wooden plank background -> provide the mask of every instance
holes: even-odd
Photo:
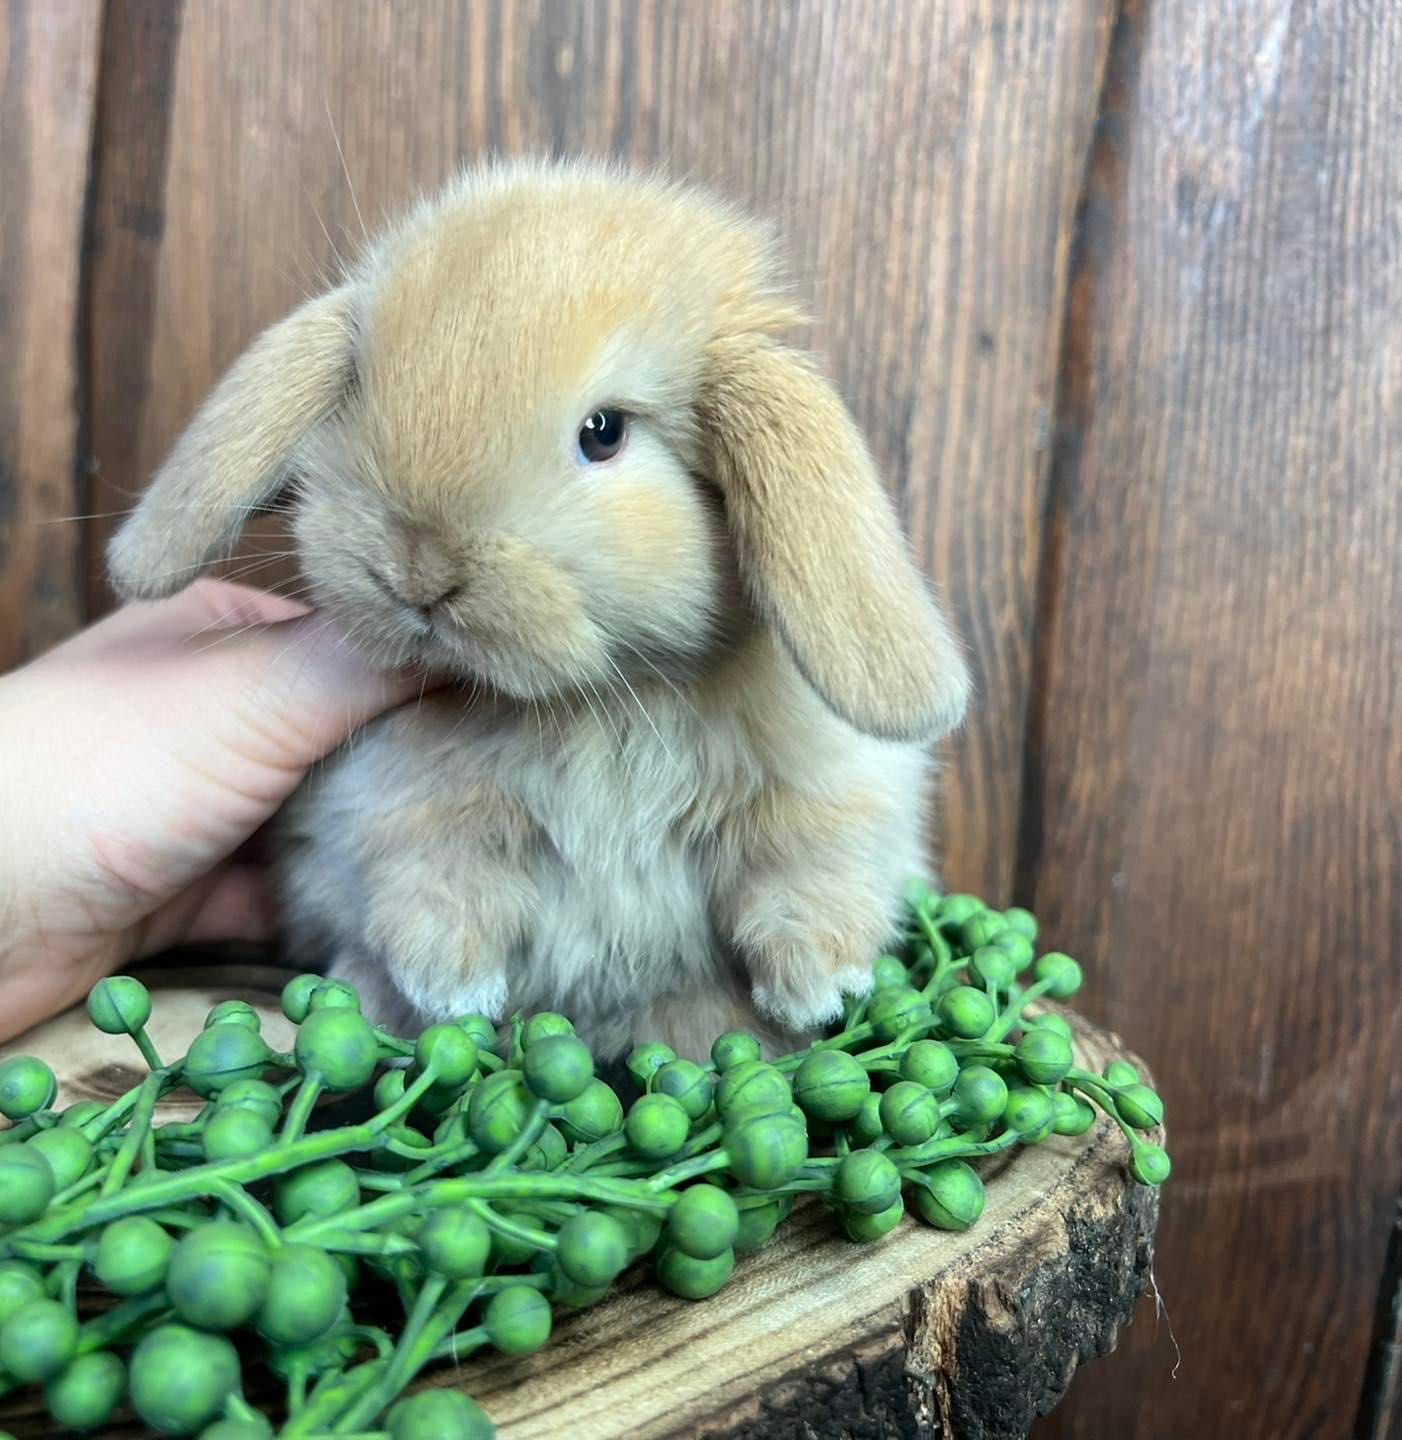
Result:
[[[838,381],[869,434],[926,566],[945,588],[975,660],[977,713],[948,753],[943,849],[951,883],[1035,905],[1060,943],[1088,960],[1086,1008],[1153,1058],[1168,1097],[1177,1173],[1167,1194],[1156,1276],[1183,1358],[1148,1305],[1114,1357],[1086,1370],[1040,1434],[1050,1437],[1397,1437],[1402,1421],[1377,1385],[1390,1332],[1388,1244],[1402,1171],[1399,968],[1402,940],[1402,358],[1402,12],[1381,0],[1265,0],[1204,6],[1185,0],[423,0],[389,6],[363,0],[9,0],[0,20],[0,667],[32,654],[105,606],[100,545],[207,387],[252,335],[316,285],[369,225],[484,150],[609,153],[699,176],[779,222]]]

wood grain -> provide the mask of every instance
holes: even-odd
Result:
[[[1058,941],[1094,961],[1087,1007],[1154,1056],[1169,1108],[1177,1166],[1157,1260],[1157,1280],[1184,1354],[1178,1383],[1167,1326],[1137,1325],[1102,1379],[1091,1374],[1039,1434],[1065,1437],[1221,1435],[1278,1440],[1352,1435],[1402,1158],[1402,1004],[1396,984],[1402,945],[1402,728],[1402,256],[1396,223],[1402,196],[1402,14],[1387,4],[1275,3],[1213,8],[1170,1],[1127,4],[1114,50],[1072,294],[1032,753],[1022,888]]]
[[[0,8],[0,319],[0,673],[74,629],[82,614],[83,527],[60,519],[82,510],[79,401],[75,363],[78,343],[81,239],[97,65],[98,7],[90,0],[56,0],[41,7],[14,0]]]
[[[699,177],[778,222],[800,287],[823,318],[815,336],[872,440],[929,572],[944,585],[973,652],[980,710],[949,755],[947,869],[953,882],[1004,895],[1010,886],[1048,429],[1071,222],[1108,33],[1109,0],[1066,6],[1051,0],[928,0],[896,6],[877,0],[724,0],[697,6],[635,0],[354,5],[328,0],[208,0],[186,10],[169,82],[154,78],[168,57],[161,43],[141,47],[143,82],[113,102],[128,123],[114,123],[98,189],[95,427],[103,483],[94,510],[125,508],[215,378],[255,333],[333,273],[337,258],[414,195],[486,151],[610,154]],[[121,4],[165,42],[168,7]],[[282,531],[266,524],[241,558],[285,550]],[[275,562],[247,576],[289,581],[289,566]],[[110,362],[125,349],[130,374]]]

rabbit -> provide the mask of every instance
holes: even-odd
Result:
[[[371,725],[305,781],[281,817],[280,873],[288,944],[359,987],[367,1014],[401,1030],[468,1012],[563,1011],[601,1058],[617,1058],[644,1037],[702,1059],[718,1032],[746,1027],[772,1048],[819,1028],[870,986],[870,962],[895,932],[905,882],[924,871],[928,745],[961,722],[971,685],[959,642],[911,557],[864,441],[818,364],[785,341],[803,316],[784,284],[768,228],[699,187],[602,163],[520,160],[471,168],[384,231],[334,285],[257,338],[210,393],[108,548],[111,580],[124,598],[162,596],[229,552],[247,515],[285,497],[311,598],[376,665],[420,667],[451,682]]]

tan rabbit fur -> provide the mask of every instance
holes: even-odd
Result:
[[[602,1054],[618,1055],[641,1035],[699,1055],[719,1030],[748,1025],[776,1044],[837,1014],[890,934],[903,881],[922,870],[926,743],[959,723],[969,686],[959,648],[910,558],[863,442],[832,388],[783,338],[799,314],[779,283],[765,230],[698,190],[600,165],[517,162],[474,169],[388,231],[339,285],[265,333],[219,382],[109,551],[121,593],[148,597],[177,589],[231,545],[246,514],[289,490],[302,569],[315,602],[377,663],[418,665],[457,682],[374,724],[305,783],[284,816],[286,917],[295,955],[315,947],[393,1025],[476,1010],[563,1009]],[[626,416],[626,438],[613,458],[586,460],[580,426],[600,410]]]

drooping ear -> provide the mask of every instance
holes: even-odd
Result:
[[[700,410],[713,473],[726,505],[745,582],[759,614],[777,630],[809,683],[836,713],[863,732],[890,739],[931,740],[954,728],[963,716],[971,684],[959,644],[912,559],[865,443],[837,394],[805,357],[769,337],[748,335],[715,341],[708,354]]]
[[[351,371],[351,291],[342,287],[310,301],[257,338],[209,394],[108,549],[109,572],[115,589],[125,598],[151,598],[176,592],[195,579],[205,565],[230,550],[248,517],[271,499],[285,479],[293,448],[318,421],[326,417],[343,398]]]

